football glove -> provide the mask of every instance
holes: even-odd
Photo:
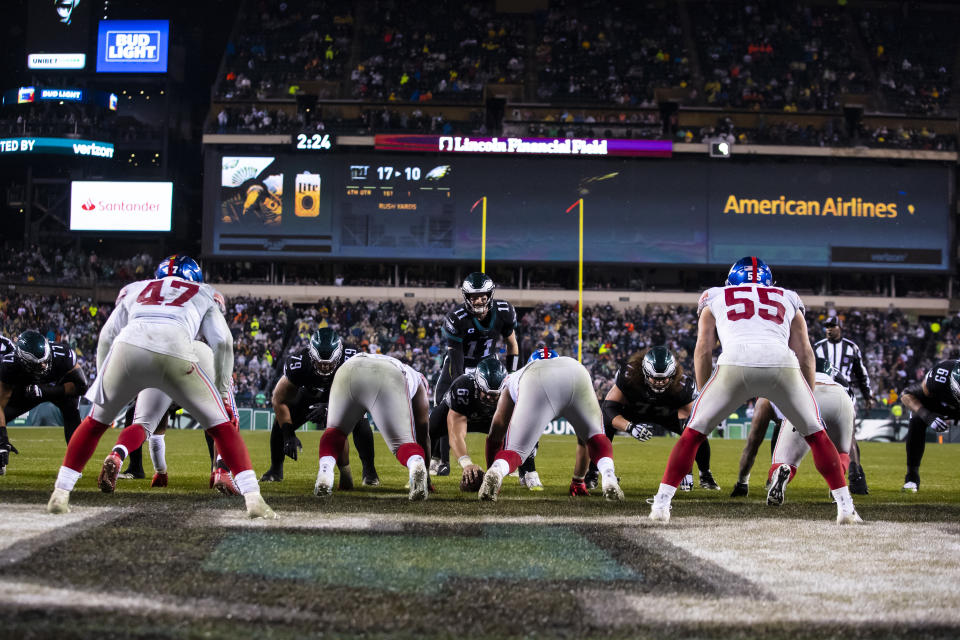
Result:
[[[653,433],[649,427],[645,424],[630,423],[626,431],[630,435],[641,442],[647,442],[653,435]]]
[[[9,453],[12,452],[19,455],[19,451],[8,441],[0,444],[0,475],[5,474],[5,469],[9,462]]]
[[[309,411],[306,417],[306,421],[313,422],[321,429],[326,427],[327,411],[328,407],[325,402],[309,406]]]
[[[569,496],[574,497],[589,496],[590,494],[588,489],[583,479],[572,479],[569,489]]]
[[[929,424],[929,427],[938,433],[943,433],[949,430],[950,426],[943,418],[938,416]]]
[[[37,400],[42,399],[43,395],[43,391],[39,385],[29,385],[25,387],[24,392],[25,397],[29,400]]]
[[[302,444],[296,435],[293,423],[284,423],[281,427],[281,431],[283,438],[283,449],[284,455],[295,461],[298,459],[298,454],[302,449]]]

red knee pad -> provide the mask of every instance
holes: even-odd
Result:
[[[402,465],[406,466],[410,458],[417,455],[425,458],[425,453],[423,449],[419,444],[413,443],[405,443],[400,446],[396,452],[396,456],[398,460]]]

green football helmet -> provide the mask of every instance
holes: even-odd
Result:
[[[343,360],[344,351],[342,342],[338,334],[332,329],[326,327],[317,330],[311,337],[308,346],[308,350],[316,372],[325,379],[333,376]]]
[[[677,372],[677,361],[673,353],[666,346],[654,346],[644,356],[642,365],[644,378],[649,388],[655,393],[663,393],[673,381]]]
[[[507,371],[503,363],[495,356],[487,356],[479,362],[474,375],[482,396],[484,400],[492,403],[498,399],[507,375]]]
[[[493,280],[483,272],[473,272],[466,277],[461,286],[461,291],[465,304],[466,309],[475,316],[480,317],[485,316],[492,306],[495,287]]]
[[[19,335],[14,345],[15,356],[29,372],[35,375],[44,375],[52,365],[52,354],[49,342],[42,334],[34,330],[26,330]]]

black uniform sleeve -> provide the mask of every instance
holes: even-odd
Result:
[[[921,382],[916,382],[903,389],[901,396],[906,395],[911,395],[917,398],[922,400],[924,398],[924,394]]]
[[[502,301],[496,301],[498,317],[502,319],[501,332],[502,337],[507,338],[515,332],[517,320],[516,310],[510,302]]]
[[[464,357],[462,344],[448,344],[447,351],[446,365],[448,369],[449,378],[454,379],[460,376],[464,373]]]
[[[691,377],[684,375],[681,381],[681,389],[679,401],[683,402],[681,406],[685,406],[691,402],[696,398],[696,385],[694,381]]]
[[[471,401],[473,381],[468,375],[461,375],[452,383],[444,398],[450,409],[464,415],[468,414]]]
[[[284,362],[283,373],[294,386],[301,387],[305,386],[306,368],[307,364],[304,354],[300,353],[296,353],[288,356]]]
[[[64,384],[68,382],[73,383],[76,390],[74,396],[79,397],[86,393],[88,387],[88,383],[85,375],[81,367],[76,366],[63,376],[57,385],[49,385],[52,386],[58,386],[62,389]],[[43,390],[43,398],[47,399],[47,392]]]

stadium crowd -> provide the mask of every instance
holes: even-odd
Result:
[[[313,331],[328,326],[342,335],[347,346],[368,352],[388,354],[413,366],[431,380],[438,375],[446,348],[440,326],[453,303],[418,303],[410,307],[395,301],[326,299],[309,306],[292,305],[280,299],[236,298],[227,300],[226,317],[234,336],[235,367],[234,376],[238,403],[243,406],[269,407],[271,388],[280,373],[284,355],[304,345]],[[860,345],[875,393],[881,404],[893,406],[904,387],[916,380],[938,359],[960,356],[960,315],[937,322],[913,319],[893,307],[887,310],[839,311],[845,336]],[[592,373],[597,394],[602,397],[613,383],[618,361],[646,347],[664,343],[676,353],[685,370],[692,371],[692,358],[696,337],[696,316],[694,307],[656,305],[623,309],[597,305],[585,308],[583,362]],[[97,336],[112,307],[74,296],[39,296],[14,293],[0,294],[0,333],[11,337],[28,328],[37,328],[50,339],[67,343],[74,350],[89,380],[95,375]],[[543,344],[564,354],[576,355],[577,326],[576,307],[563,302],[519,310],[517,331],[522,355],[528,354]],[[822,337],[821,323],[836,310],[820,309],[806,312],[812,340]]]

